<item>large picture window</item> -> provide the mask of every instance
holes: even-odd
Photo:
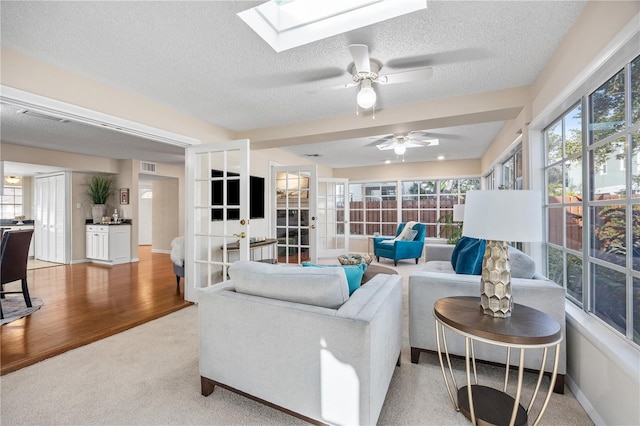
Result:
[[[640,57],[636,57],[594,91],[585,95],[582,100],[545,129],[545,172],[547,235],[547,271],[549,278],[564,286],[569,299],[636,344],[640,344],[640,77]]]
[[[463,179],[421,180],[354,183],[349,183],[350,217],[351,235],[366,235],[370,236],[376,233],[383,236],[394,236],[399,222],[415,221],[427,224],[426,237],[448,238],[446,231],[446,224],[450,223],[453,211],[453,204],[463,204],[467,191],[480,189],[480,178],[474,178]]]

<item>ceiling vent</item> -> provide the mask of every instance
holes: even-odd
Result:
[[[156,163],[141,161],[140,164],[140,170],[141,172],[150,173],[156,173]]]

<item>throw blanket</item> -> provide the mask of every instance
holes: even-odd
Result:
[[[413,229],[413,226],[418,222],[412,221],[408,221],[405,226],[401,232],[394,240],[394,241],[398,241],[403,240],[406,235]]]
[[[184,262],[185,253],[184,252],[184,237],[177,237],[172,240],[171,245],[171,250],[170,257],[173,263],[178,266],[183,266]]]

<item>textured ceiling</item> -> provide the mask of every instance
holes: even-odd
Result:
[[[533,81],[580,13],[586,1],[428,1],[428,9],[279,53],[276,53],[237,17],[236,13],[261,2],[182,1],[102,2],[23,2],[1,1],[1,28],[2,44],[25,54],[156,102],[231,130],[239,131],[355,114],[356,88],[308,94],[309,90],[332,86],[351,81],[347,70],[351,61],[348,46],[355,42],[369,45],[371,57],[382,63],[381,74],[431,66],[435,72],[429,81],[377,86],[379,108],[388,109],[403,105],[528,85]],[[371,139],[330,142],[287,149],[298,154],[320,153],[319,161],[334,167],[365,165],[381,161],[376,152],[357,161],[345,162],[344,147],[358,153]],[[480,124],[477,128],[427,129],[431,132],[446,134],[459,143],[451,152],[460,154],[463,147],[466,158],[478,158],[485,150],[503,123]],[[433,160],[437,150],[419,147],[410,161]],[[173,155],[172,148],[155,144],[155,150],[169,149],[168,155]],[[2,110],[3,139],[8,123]],[[148,148],[138,140],[139,146],[143,151]],[[19,128],[10,133],[18,138]]]

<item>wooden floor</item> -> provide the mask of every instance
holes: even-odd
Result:
[[[39,310],[28,316],[0,327],[1,349],[0,367],[2,375],[160,317],[190,305],[183,297],[184,283],[182,279],[179,293],[176,288],[176,280],[168,254],[151,253],[150,246],[141,246],[139,250],[140,262],[111,266],[104,266],[92,263],[56,266],[28,271],[28,285],[31,296],[42,299],[44,304]]]

